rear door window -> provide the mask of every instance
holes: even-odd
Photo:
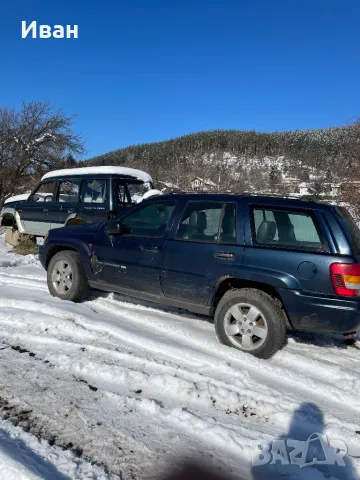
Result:
[[[222,202],[200,201],[190,201],[187,206],[181,219],[176,236],[177,239],[180,239],[192,241],[217,242],[219,237],[219,229],[223,211],[224,204]]]
[[[89,179],[82,182],[80,200],[83,203],[87,203],[91,204],[98,203],[104,203],[106,196],[106,180]]]
[[[260,245],[266,245],[275,247],[299,249],[303,250],[328,252],[329,248],[315,216],[313,212],[303,211],[255,207],[252,209],[253,237],[254,243]]]

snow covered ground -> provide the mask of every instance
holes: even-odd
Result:
[[[210,319],[175,309],[161,307],[115,295],[95,292],[84,304],[74,304],[51,297],[47,290],[45,273],[34,256],[23,257],[13,254],[0,240],[0,418],[0,479],[135,479],[161,478],[161,474],[193,458],[228,478],[272,479],[269,467],[253,467],[251,459],[256,445],[265,445],[277,439],[305,440],[313,433],[325,434],[328,439],[346,442],[346,466],[319,465],[300,468],[294,465],[277,467],[286,478],[320,480],[324,478],[360,479],[360,350],[342,345],[340,337],[298,334],[291,336],[287,346],[270,361],[264,361],[218,344]]]
[[[50,447],[48,442],[39,440],[32,435],[26,432],[20,427],[14,427],[9,421],[0,421],[0,480],[37,480],[45,478],[53,480],[82,479],[106,479],[111,478],[99,467],[94,466],[89,463],[78,459],[69,451],[65,451],[56,446]]]

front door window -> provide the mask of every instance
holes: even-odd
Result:
[[[138,203],[142,200],[144,195],[149,189],[146,184],[140,181],[121,181],[116,184],[115,196],[118,204],[134,204]]]
[[[143,196],[148,190],[144,183],[140,182],[135,182],[133,183],[127,183],[127,186],[129,193],[131,203],[137,203],[142,200]]]
[[[39,185],[39,186],[36,190],[30,197],[27,201],[38,202],[47,202],[52,201],[53,197],[54,185],[55,187],[56,182],[54,181],[48,181],[50,182],[45,182]]]
[[[58,191],[57,197],[56,201],[63,203],[65,202],[70,203],[74,203],[78,202],[79,192],[80,181],[63,180],[65,181],[60,181]]]
[[[176,206],[176,201],[169,201],[167,202],[158,202],[145,205],[135,211],[130,213],[121,219],[121,223],[124,229],[125,235],[152,237],[162,237],[165,231],[171,216]]]

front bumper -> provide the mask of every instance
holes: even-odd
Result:
[[[292,327],[296,330],[318,332],[336,332],[340,333],[349,332],[360,330],[360,297],[354,298],[350,298],[320,295],[312,293],[306,293],[294,290],[279,289],[279,293],[283,301]]]

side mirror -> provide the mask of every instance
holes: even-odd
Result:
[[[124,229],[123,229],[121,224],[117,221],[115,220],[111,220],[113,221],[109,221],[105,228],[105,233],[108,235],[120,235],[124,233]]]

